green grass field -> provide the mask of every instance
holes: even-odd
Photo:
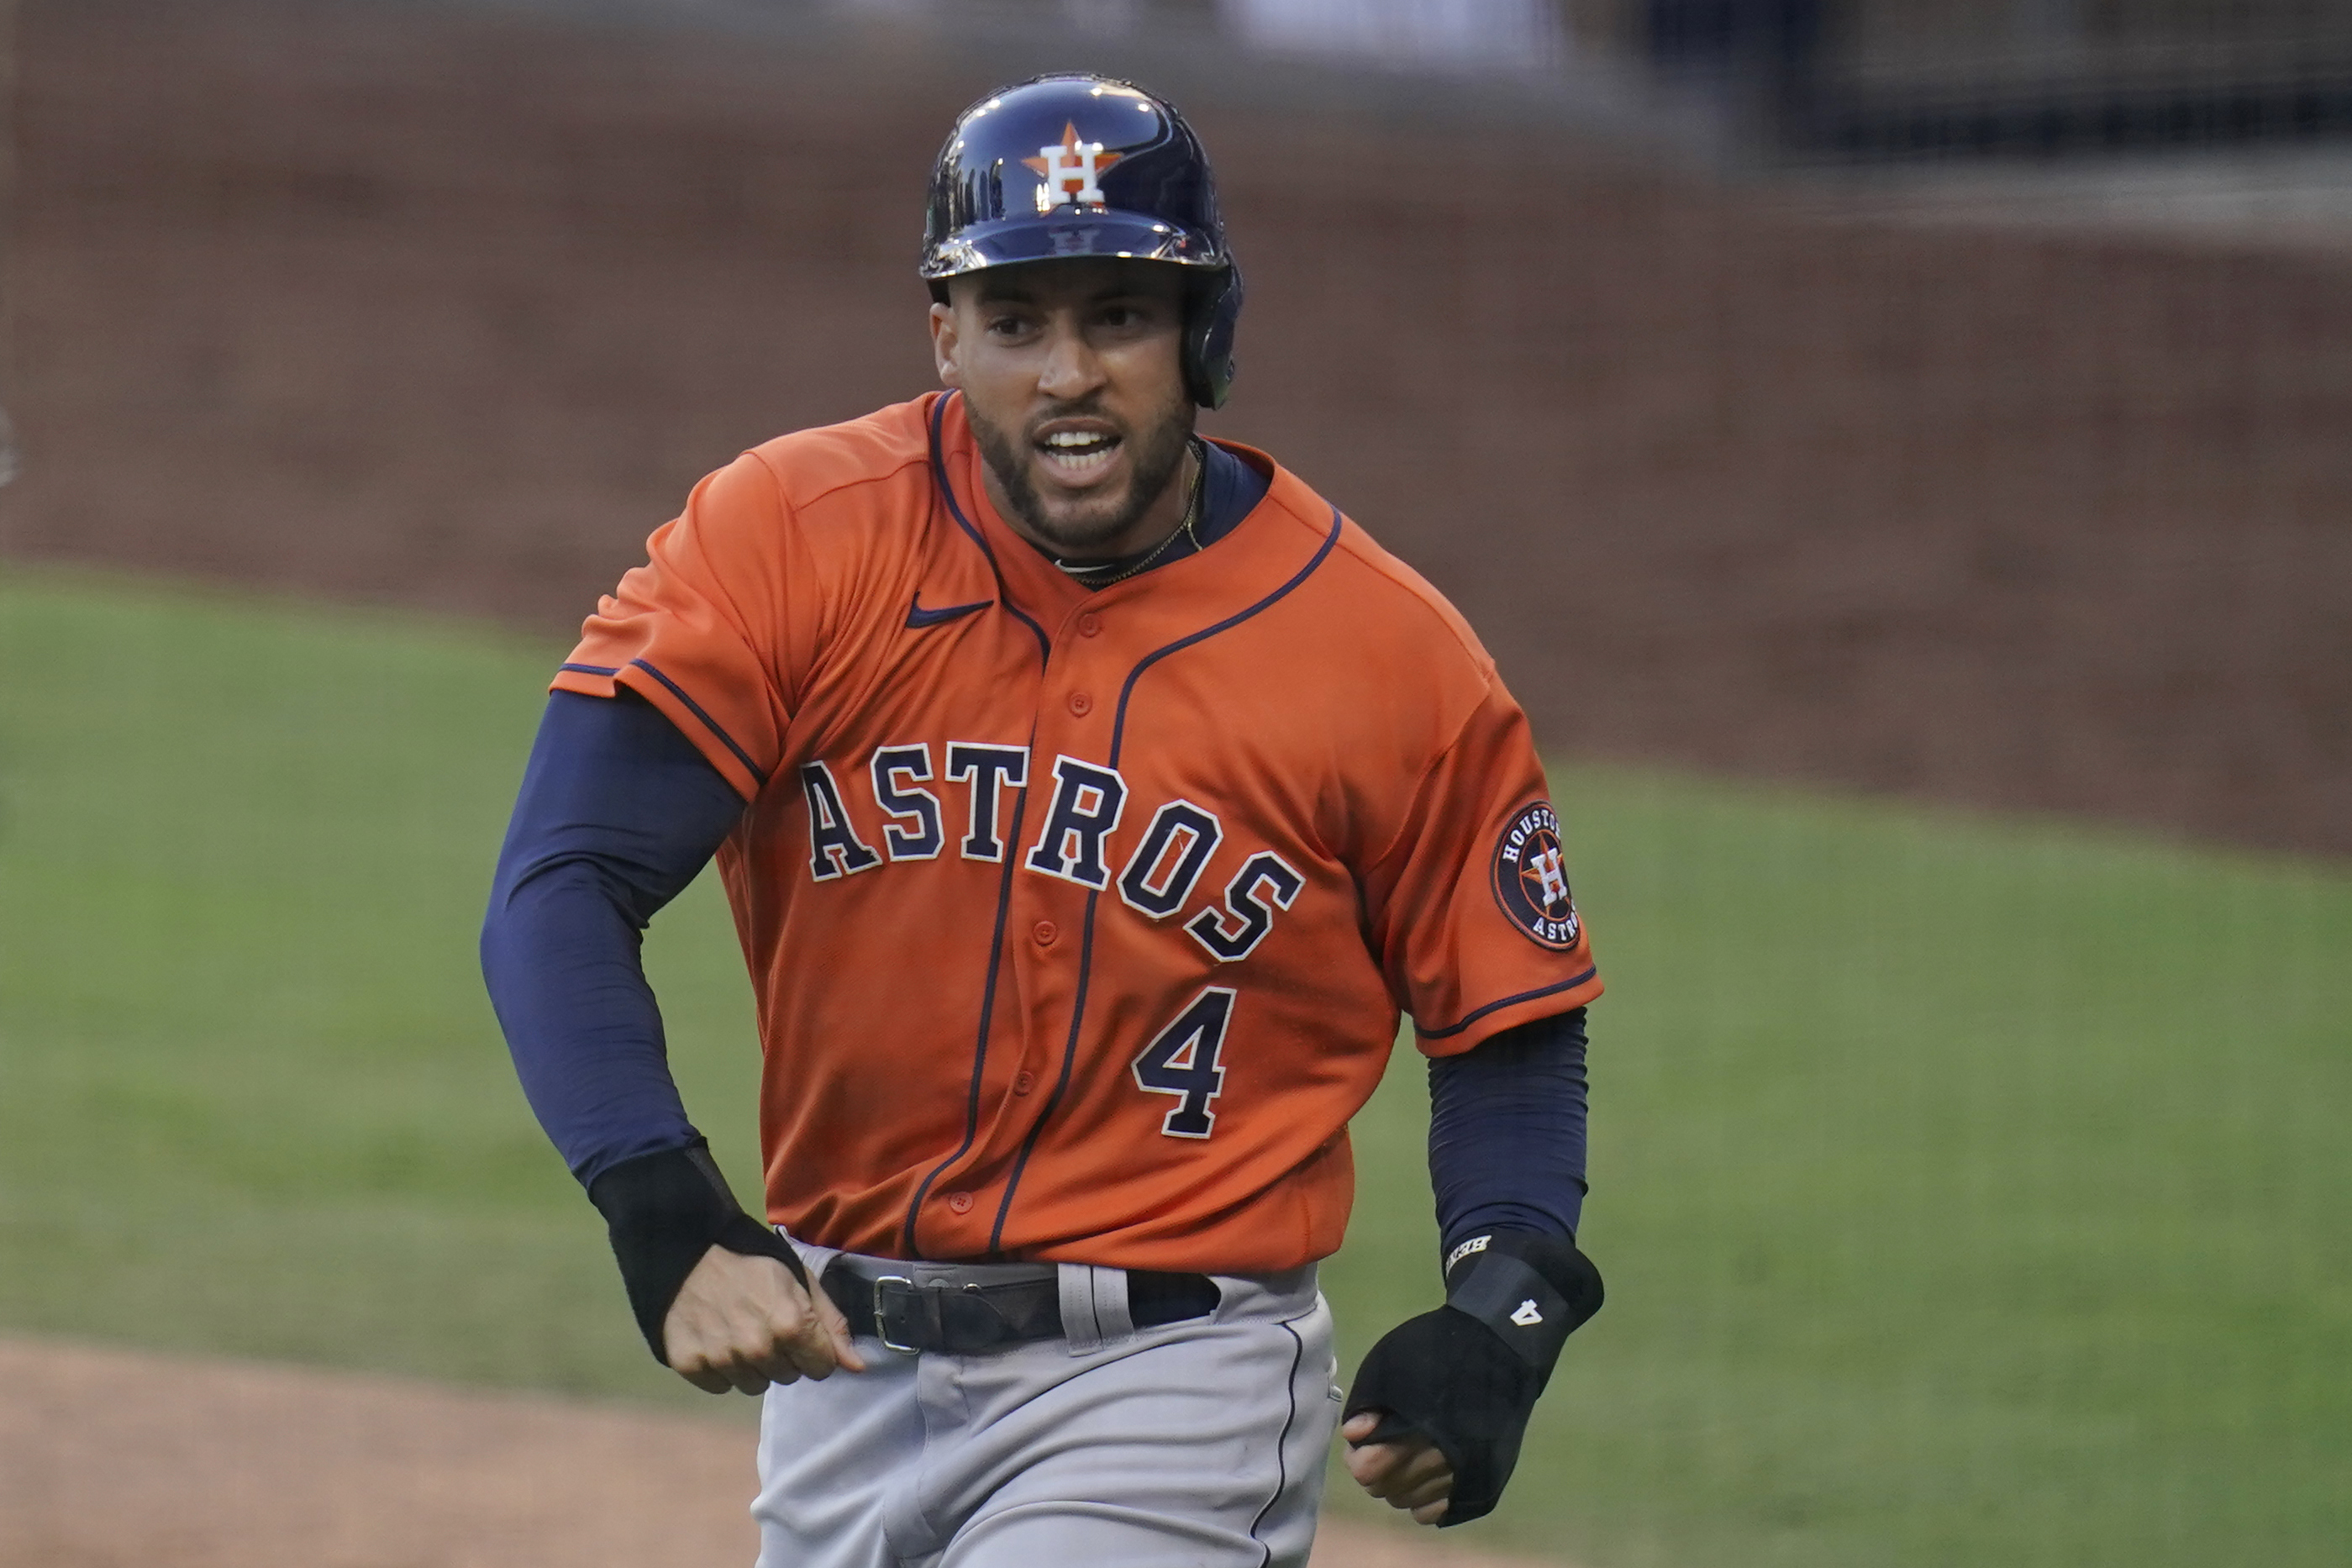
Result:
[[[1555,782],[1612,995],[1595,1009],[1595,1187],[1584,1238],[1611,1278],[1610,1307],[1571,1346],[1502,1514],[1465,1536],[1609,1568],[2337,1564],[2352,1534],[2352,875],[2112,836],[1569,768]],[[0,601],[0,1327],[716,1408],[649,1363],[633,1337],[595,1220],[537,1131],[510,1078],[474,963],[478,911],[553,651],[468,626],[189,596],[89,577],[11,570]],[[1326,1271],[1349,1363],[1387,1323],[1433,1302],[1419,1067],[1407,1058],[1358,1125],[1362,1193],[1350,1247]],[[648,951],[690,1104],[748,1192],[753,1059],[746,988],[723,908],[706,879],[657,925]]]

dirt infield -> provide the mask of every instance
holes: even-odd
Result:
[[[2294,849],[2352,850],[2352,259],[2050,232],[2010,234],[1810,221],[1770,195],[1607,163],[1550,133],[1299,115],[1209,93],[1194,108],[1220,161],[1252,288],[1236,408],[1215,427],[1265,443],[1435,578],[1480,626],[1549,743],[1580,752],[2086,815]],[[0,502],[0,551],[151,567],[568,626],[702,471],[772,431],[856,414],[930,383],[910,261],[924,174],[941,123],[1003,63],[952,59],[915,33],[773,43],[581,30],[384,4],[25,0],[16,388],[29,468]]]
[[[560,1563],[568,1568],[645,1568],[751,1563],[758,1543],[744,1511],[753,1491],[750,1428],[518,1395],[460,1393],[381,1378],[226,1363],[193,1364],[114,1350],[0,1338],[0,1568],[508,1568]],[[1315,1561],[1336,1568],[1513,1568],[1513,1563],[1402,1531],[1331,1522],[1321,1531]]]

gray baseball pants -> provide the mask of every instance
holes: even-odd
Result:
[[[1136,1331],[1127,1315],[1123,1270],[1058,1265],[1063,1321],[1069,1334],[978,1355],[898,1354],[868,1337],[857,1341],[870,1371],[773,1387],[765,1396],[759,1448],[761,1568],[1304,1568],[1312,1542],[1326,1458],[1340,1411],[1329,1316],[1311,1267],[1272,1278],[1217,1278],[1222,1301],[1211,1316]],[[835,1254],[796,1242],[814,1279]]]

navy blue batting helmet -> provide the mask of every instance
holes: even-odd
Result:
[[[1234,372],[1233,342],[1243,299],[1242,278],[1225,242],[1210,163],[1199,139],[1172,105],[1127,82],[1093,75],[1044,76],[992,93],[960,115],[932,174],[920,273],[942,300],[948,278],[985,268],[1065,257],[1110,257],[1156,261],[1192,269],[1195,286],[1188,291],[1183,356],[1187,389],[1196,402],[1212,409],[1223,405]]]

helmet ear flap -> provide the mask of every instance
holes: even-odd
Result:
[[[1235,367],[1233,352],[1245,289],[1239,266],[1230,265],[1220,271],[1213,281],[1194,291],[1188,303],[1183,342],[1183,368],[1187,390],[1196,405],[1214,411],[1227,401]]]

